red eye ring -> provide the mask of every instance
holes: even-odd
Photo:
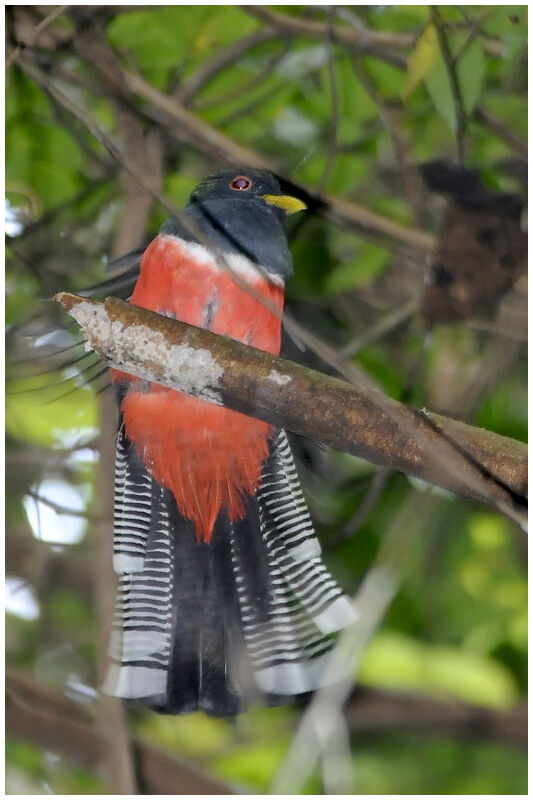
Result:
[[[247,176],[241,175],[234,178],[229,184],[231,189],[237,191],[246,191],[252,186],[252,182]]]

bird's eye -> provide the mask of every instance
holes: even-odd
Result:
[[[250,179],[245,176],[238,176],[230,182],[230,188],[236,191],[246,191],[251,187],[252,183]]]

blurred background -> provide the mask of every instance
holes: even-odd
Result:
[[[526,544],[518,523],[493,508],[301,439],[293,439],[300,474],[327,564],[344,589],[355,596],[378,563],[392,567],[394,578],[369,607],[367,631],[353,668],[353,685],[325,745],[308,733],[305,703],[293,708],[255,708],[235,720],[211,719],[201,714],[177,718],[129,711],[98,693],[114,591],[110,562],[115,404],[103,366],[87,357],[75,328],[50,299],[58,290],[80,291],[118,275],[103,293],[128,296],[120,277],[132,261],[106,271],[110,261],[147,245],[172,207],[182,208],[200,177],[228,164],[265,166],[308,192],[310,212],[294,222],[289,233],[296,273],[287,287],[287,312],[390,396],[523,442],[526,437],[526,369],[525,196],[527,176],[526,77],[527,8],[523,6],[8,6],[6,99],[7,369],[6,423],[7,789],[8,794],[194,793],[526,794]],[[334,374],[332,364],[287,337],[284,355]]]

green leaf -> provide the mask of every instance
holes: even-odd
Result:
[[[359,249],[355,260],[340,265],[328,276],[325,286],[325,291],[329,294],[335,294],[362,286],[368,283],[379,275],[386,266],[389,260],[389,252],[381,247],[368,243],[363,243]]]
[[[424,79],[424,83],[437,111],[453,133],[456,132],[457,121],[455,103],[450,83],[448,72],[442,55],[439,51],[435,60],[431,70]]]
[[[517,687],[509,671],[496,660],[471,651],[464,647],[443,646],[426,644],[401,634],[384,631],[375,637],[364,658],[360,674],[361,681],[376,686],[420,691],[443,697],[452,696],[469,703],[487,707],[504,708],[512,706],[517,698]]]
[[[89,389],[74,388],[68,395],[64,386],[54,385],[58,375],[49,376],[49,386],[44,388],[42,376],[37,378],[34,383],[43,389],[31,389],[31,381],[24,381],[23,385],[13,382],[10,386],[11,393],[6,396],[6,431],[15,438],[45,447],[60,444],[65,436],[72,437],[75,431],[85,434],[97,430],[97,405],[94,393]],[[18,389],[22,389],[24,393],[14,394]]]
[[[511,537],[510,526],[505,518],[486,512],[480,512],[471,516],[469,527],[469,533],[472,540],[476,546],[484,550],[493,550],[500,549],[509,544]]]
[[[432,67],[439,52],[439,48],[438,35],[434,25],[430,22],[424,30],[407,62],[407,73],[405,82],[402,93],[402,97],[405,101],[422,80],[426,78]]]
[[[169,71],[179,66],[194,46],[194,38],[203,19],[210,13],[207,6],[164,6],[152,10],[141,9],[117,15],[108,27],[107,31],[111,44],[118,49],[123,49],[132,54],[140,68],[147,75],[159,86],[163,86]]]
[[[485,74],[485,67],[486,61],[482,43],[476,38],[468,47],[457,63],[457,75],[464,109],[467,114],[471,113],[477,104],[483,83]]]

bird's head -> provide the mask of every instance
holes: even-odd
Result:
[[[185,217],[193,224],[188,226],[185,219],[170,218],[161,228],[161,233],[175,235],[190,241],[198,241],[205,246],[210,246],[220,254],[238,254],[261,266],[268,273],[284,280],[292,275],[292,262],[283,225],[286,216],[306,208],[304,201],[283,192],[277,179],[270,173],[253,169],[240,168],[222,170],[204,178],[193,191],[184,212]]]
[[[191,204],[201,204],[211,200],[226,201],[239,212],[246,206],[236,206],[236,203],[248,205],[252,204],[263,207],[265,211],[273,211],[283,216],[306,209],[305,203],[298,198],[282,193],[280,185],[276,178],[270,173],[253,169],[225,169],[203,179],[194,190],[190,199]]]

